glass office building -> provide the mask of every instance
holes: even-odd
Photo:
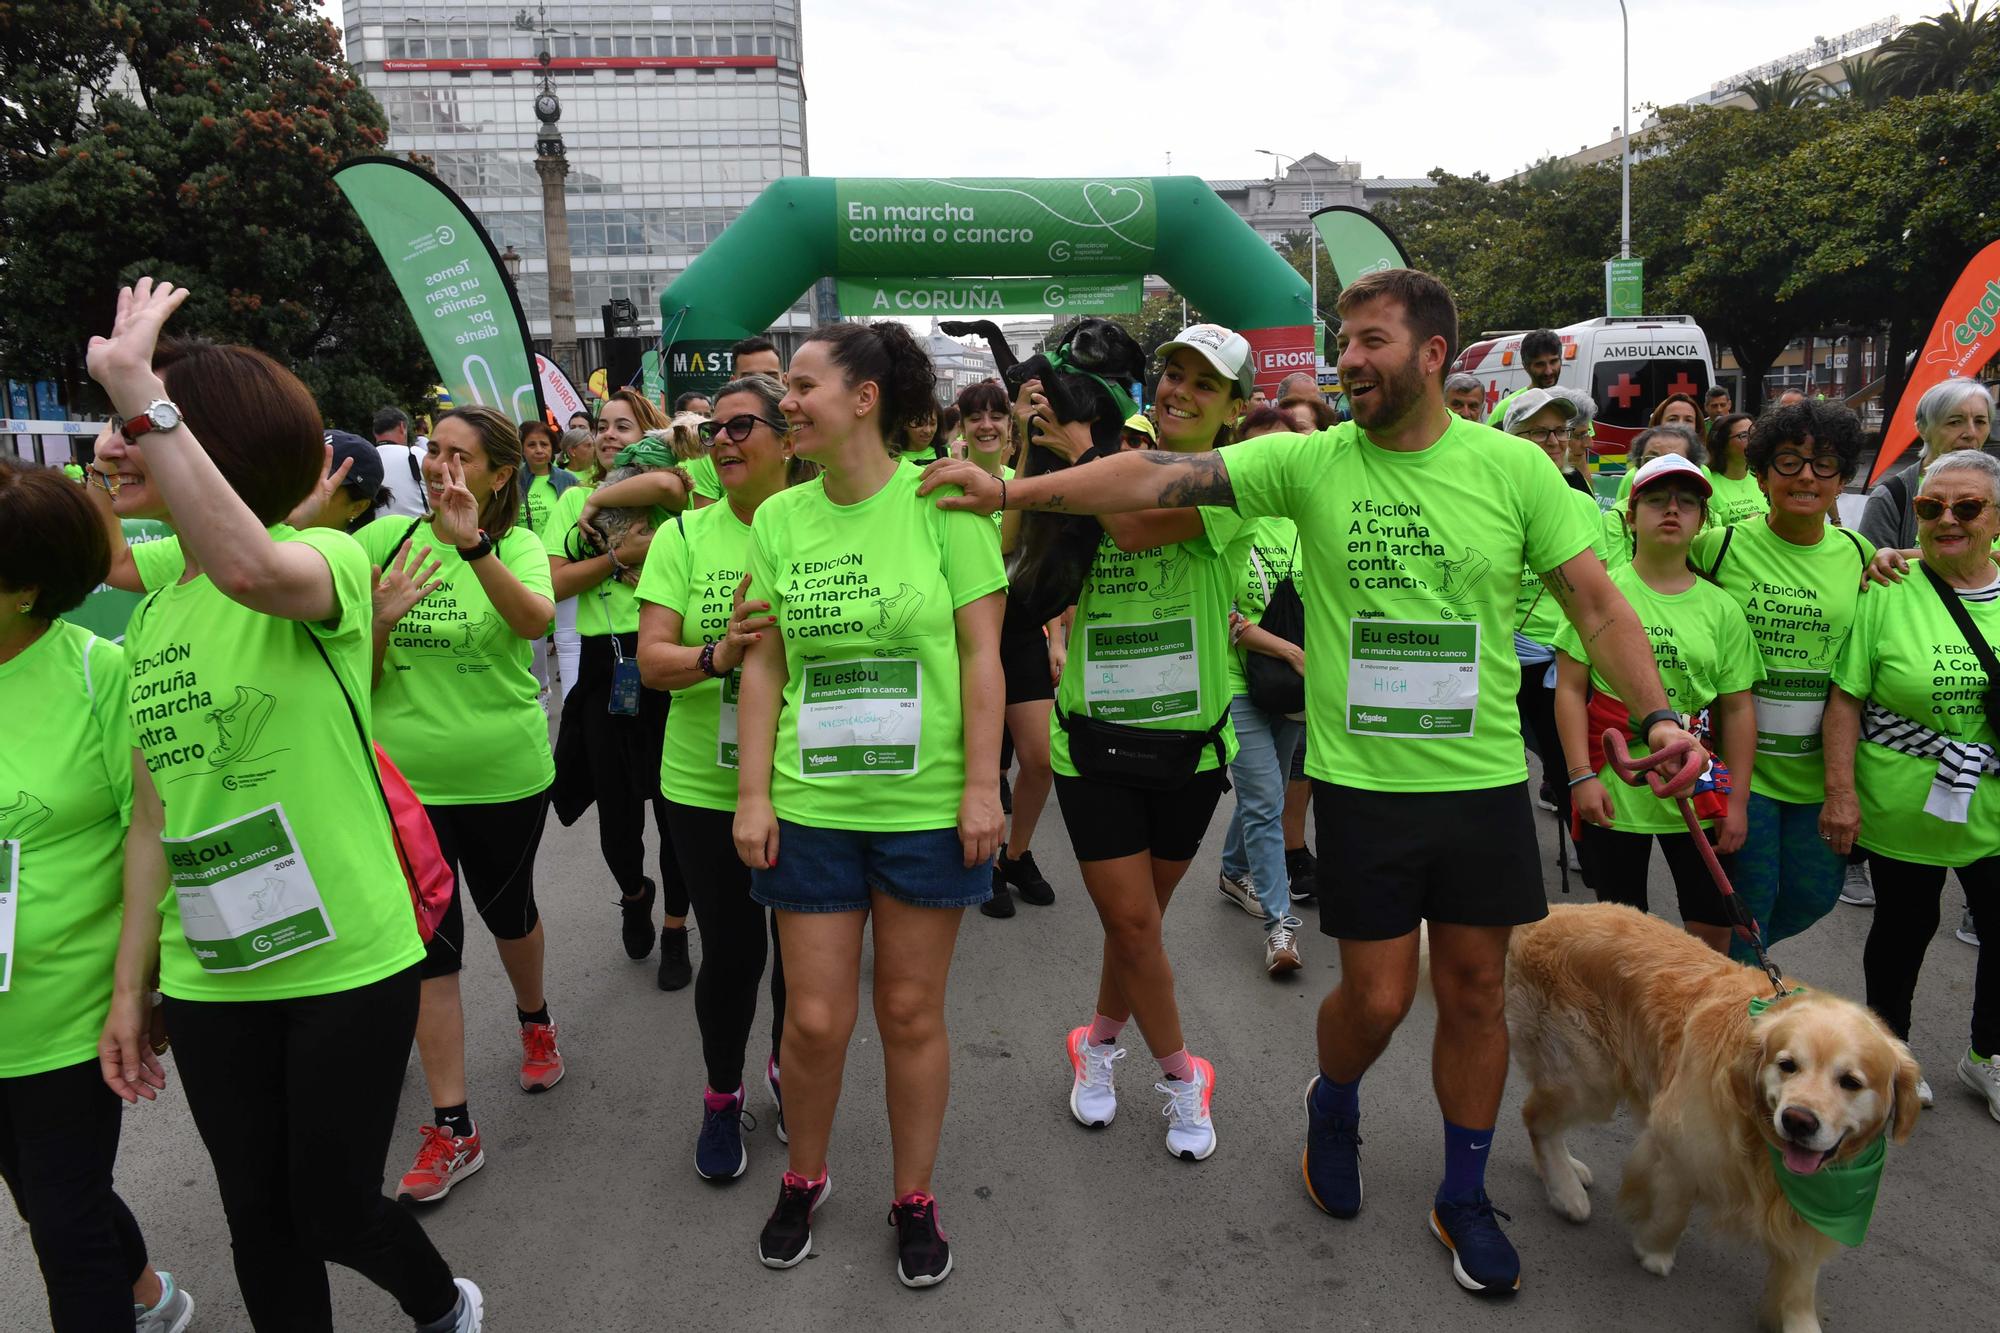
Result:
[[[523,8],[520,1],[461,0],[423,4],[344,0],[347,57],[388,114],[391,153],[426,155],[440,178],[466,200],[502,250],[510,244],[523,256],[518,287],[535,338],[545,344],[550,332],[541,186],[535,167],[537,53],[548,44],[570,169],[566,191],[572,244],[577,332],[584,366],[600,365],[601,307],[614,298],[630,298],[640,310],[643,331],[657,336],[660,292],[770,181],[809,170],[797,0],[656,4],[611,0]],[[807,298],[780,319],[777,330],[801,332],[813,323]]]

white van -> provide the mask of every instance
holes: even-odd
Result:
[[[1556,330],[1564,345],[1559,384],[1590,394],[1597,406],[1593,452],[1618,471],[1633,435],[1647,426],[1651,411],[1662,399],[1677,392],[1692,395],[1699,404],[1715,378],[1708,339],[1691,317],[1681,315],[1600,317]],[[1488,408],[1529,381],[1518,350],[1524,333],[1515,332],[1485,337],[1466,345],[1449,369],[1475,374],[1486,383]]]

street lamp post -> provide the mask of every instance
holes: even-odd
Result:
[[[1312,316],[1315,327],[1319,323],[1320,315],[1318,300],[1317,259],[1319,244],[1316,227],[1311,226],[1309,219],[1308,232],[1311,269]],[[1318,190],[1317,180],[1310,168],[1305,168],[1299,159],[1270,150],[1255,150],[1258,154],[1272,156],[1275,170],[1281,160],[1290,160],[1306,174],[1310,188],[1317,194]]]
[[[1621,259],[1629,259],[1631,255],[1631,207],[1630,196],[1631,174],[1631,151],[1629,131],[1630,99],[1629,76],[1629,14],[1625,0],[1618,0],[1621,12],[1621,23],[1623,34],[1623,96],[1621,142],[1622,151],[1621,242]]]

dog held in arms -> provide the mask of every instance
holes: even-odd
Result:
[[[1788,1199],[1779,1171],[1801,1178],[1854,1163],[1887,1135],[1901,1144],[1916,1126],[1919,1068],[1908,1050],[1869,1009],[1822,991],[1795,989],[1753,1016],[1750,1002],[1771,992],[1765,973],[1730,960],[1662,920],[1621,905],[1555,906],[1546,920],[1514,931],[1509,951],[1506,1007],[1514,1059],[1532,1083],[1522,1113],[1550,1205],[1572,1223],[1589,1219],[1591,1172],[1564,1144],[1567,1128],[1609,1119],[1623,1101],[1643,1128],[1628,1160],[1619,1200],[1642,1267],[1664,1278],[1696,1204],[1706,1205],[1718,1227],[1759,1240],[1770,1262],[1761,1313],[1765,1326],[1787,1333],[1817,1333],[1816,1283],[1819,1269],[1841,1246],[1805,1220]]]
[[[981,335],[988,342],[1010,395],[1018,397],[1021,386],[1037,379],[1059,423],[1088,422],[1093,444],[1080,462],[1108,455],[1118,451],[1123,422],[1128,413],[1105,383],[1128,386],[1143,378],[1147,358],[1135,340],[1119,326],[1103,319],[1085,318],[1068,327],[1051,351],[1019,361],[992,321],[942,322],[939,328],[949,336]],[[1018,615],[1037,627],[1055,618],[1075,601],[1095,559],[1102,531],[1095,517],[1030,512],[1023,515],[1018,546],[1010,561],[1008,597]],[[1021,468],[1023,476],[1033,476],[1071,466],[1058,453],[1031,441]]]

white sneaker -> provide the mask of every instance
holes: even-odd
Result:
[[[1846,868],[1843,886],[1838,896],[1840,902],[1858,906],[1873,906],[1877,902],[1868,868],[1865,863],[1854,863]]]
[[[1212,1064],[1201,1057],[1193,1057],[1195,1078],[1190,1081],[1164,1080],[1156,1084],[1156,1090],[1166,1095],[1168,1101],[1162,1112],[1168,1122],[1166,1141],[1168,1152],[1182,1160],[1199,1161],[1208,1158],[1215,1150],[1216,1138],[1210,1113],[1214,1075]]]
[[[1568,871],[1575,874],[1582,874],[1583,867],[1577,845],[1571,838],[1562,838],[1561,849],[1555,863],[1559,869],[1566,858]]]
[[[178,1286],[170,1272],[160,1271],[156,1274],[162,1283],[163,1293],[160,1302],[149,1309],[134,1304],[134,1320],[136,1333],[185,1333],[191,1322],[195,1307],[191,1297],[184,1289]]]
[[[1262,920],[1264,913],[1263,908],[1256,895],[1253,877],[1247,872],[1238,878],[1225,873],[1219,875],[1218,890],[1224,898],[1238,906],[1247,913]]]
[[[448,1317],[451,1321],[447,1326],[449,1333],[483,1333],[483,1297],[479,1288],[470,1280],[460,1277],[453,1280],[459,1294],[456,1306]],[[427,1330],[435,1325],[423,1325]]]
[[[1068,1035],[1067,1046],[1073,1077],[1069,1105],[1076,1120],[1088,1128],[1102,1128],[1115,1118],[1117,1104],[1113,1074],[1114,1063],[1125,1056],[1125,1050],[1115,1045],[1101,1046],[1089,1043],[1087,1025],[1074,1028]]]
[[[1958,1076],[1967,1087],[1984,1097],[1987,1101],[1989,1112],[1996,1121],[2000,1121],[2000,1063],[1990,1060],[1983,1063],[1973,1062],[1969,1048],[1958,1064]]]
[[[1968,907],[1963,912],[1960,924],[1954,932],[1955,938],[1975,948],[1980,947],[1980,941],[1972,915]]]
[[[1302,924],[1297,917],[1286,916],[1267,934],[1264,948],[1265,968],[1267,975],[1274,977],[1285,975],[1300,969],[1302,964],[1295,933]]]
[[[1920,1107],[1928,1110],[1934,1106],[1934,1094],[1927,1080],[1920,1078],[1916,1090],[1917,1097]]]

